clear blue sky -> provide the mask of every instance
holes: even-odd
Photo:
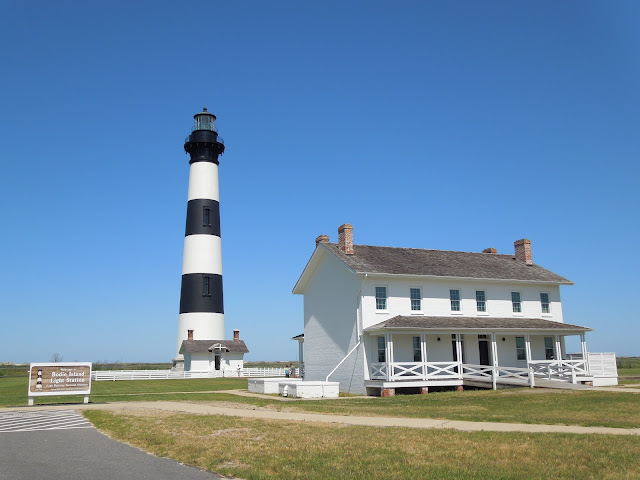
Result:
[[[218,118],[217,126],[228,147],[220,163],[221,212],[227,337],[238,327],[255,360],[285,360],[297,357],[297,344],[289,338],[302,332],[302,298],[290,292],[313,250],[315,236],[326,233],[335,241],[339,224],[353,223],[355,243],[471,251],[493,246],[501,253],[512,253],[514,239],[531,238],[535,262],[577,283],[561,289],[565,321],[595,328],[587,337],[589,350],[639,356],[640,184],[640,5],[637,1],[429,2],[5,2],[0,5],[0,131],[2,236],[0,361],[46,361],[56,351],[69,361],[169,361],[175,352],[189,163],[182,146],[195,114],[205,104]]]

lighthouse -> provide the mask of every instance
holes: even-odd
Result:
[[[220,220],[219,189],[218,175],[219,157],[225,150],[223,140],[218,135],[215,125],[216,117],[204,107],[203,111],[194,115],[194,125],[192,131],[185,141],[184,150],[190,157],[187,212],[182,269],[182,277],[176,355],[174,359],[174,368],[183,368],[184,357],[180,350],[184,340],[192,341],[225,338]]]

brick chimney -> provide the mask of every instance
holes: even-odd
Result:
[[[324,234],[318,236],[315,241],[316,243],[316,247],[317,247],[319,243],[329,243],[330,239],[328,235],[324,235]]]
[[[515,252],[515,258],[518,260],[523,262],[528,265],[532,265],[531,241],[527,239],[521,239],[514,242]]]
[[[352,255],[354,251],[353,250],[353,228],[351,224],[342,224],[338,229],[338,240],[339,248],[346,254]]]
[[[492,247],[491,248],[487,248],[482,251],[482,253],[497,254],[497,249]]]
[[[193,338],[194,330],[188,330],[188,338],[187,340],[189,341],[193,341]]]
[[[239,329],[234,329],[233,332],[233,340],[235,341],[239,341]]]

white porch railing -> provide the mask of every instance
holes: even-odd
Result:
[[[496,367],[485,365],[479,365],[454,362],[396,362],[389,364],[385,363],[371,363],[370,378],[374,380],[400,381],[419,380],[434,380],[455,379],[462,380],[462,378],[491,380],[494,384],[503,381],[511,383],[532,384],[532,374],[528,368],[524,368],[500,366]],[[386,375],[390,364],[391,368],[392,375]]]
[[[537,360],[529,362],[529,366],[535,376],[551,379],[570,381],[577,384],[577,377],[586,377],[590,376],[588,366],[585,360],[580,359],[578,360]]]
[[[153,370],[95,370],[91,372],[91,380],[96,381],[144,380],[173,379],[209,378],[234,377],[274,377],[285,376],[285,368],[246,368],[239,370],[232,370],[194,371]]]
[[[533,386],[533,379],[530,370],[526,368],[499,366],[495,367],[490,365],[463,364],[463,378],[470,379],[478,379],[487,380],[491,379],[494,386],[498,383],[513,383]]]
[[[371,363],[370,378],[376,380],[417,380],[440,379],[460,379],[461,375],[456,370],[459,365],[458,362],[395,362],[391,364],[391,375],[387,375],[389,364],[385,363]]]

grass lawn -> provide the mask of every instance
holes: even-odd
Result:
[[[166,412],[155,412],[151,415],[116,414],[102,411],[86,411],[85,416],[99,428],[113,437],[158,455],[227,475],[253,480],[272,478],[285,479],[366,479],[375,478],[396,479],[419,478],[531,479],[564,478],[603,479],[636,478],[640,469],[640,438],[623,436],[468,432],[328,425],[212,416],[177,415]]]
[[[332,400],[282,402],[275,399],[244,397],[222,393],[207,393],[223,390],[247,388],[247,379],[223,379],[161,380],[127,381],[104,381],[92,383],[91,402],[148,401],[168,400],[212,403],[219,402],[228,402],[284,411],[312,412],[345,415],[382,416],[480,421],[601,426],[632,428],[640,428],[640,394],[630,393],[579,391],[550,391],[537,389],[487,390],[433,393],[428,395],[401,395],[385,398],[351,398]],[[1,378],[0,383],[0,406],[26,405],[27,378]],[[41,397],[34,399],[37,404],[82,402],[82,397]]]
[[[92,382],[91,402],[143,401],[164,400],[174,400],[178,401],[187,400],[208,400],[212,398],[211,394],[194,395],[193,392],[207,392],[219,390],[238,389],[247,389],[247,379],[228,378],[226,379],[156,380],[128,381],[106,381]],[[24,377],[0,378],[0,406],[18,406],[27,404],[28,377]],[[34,397],[34,404],[67,403],[82,402],[82,396],[52,396],[50,397]]]

